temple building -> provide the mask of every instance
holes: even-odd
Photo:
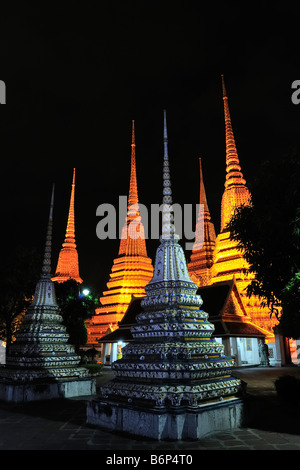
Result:
[[[101,306],[95,310],[95,314],[91,320],[87,320],[88,339],[87,346],[90,347],[99,348],[99,340],[107,333],[114,331],[123,317],[132,299],[132,296],[139,297],[145,296],[145,286],[151,279],[153,275],[153,270],[152,261],[147,255],[146,245],[143,225],[141,219],[139,208],[136,169],[136,150],[134,121],[132,121],[131,167],[127,215],[122,231],[118,257],[114,260],[106,290],[100,298]],[[117,357],[117,353],[116,344],[109,343],[105,343],[101,355],[102,362],[107,363],[113,362]]]
[[[69,209],[65,239],[61,249],[59,255],[56,271],[54,276],[52,280],[60,283],[72,279],[79,283],[83,282],[79,274],[79,268],[78,253],[76,248],[75,237],[75,210],[74,206],[75,202],[75,167],[73,170],[73,176],[71,193]]]
[[[264,356],[265,344],[265,339],[269,332],[264,330],[253,323],[246,310],[234,277],[233,276],[232,280],[224,281],[205,286],[199,287],[197,293],[201,295],[205,307],[209,313],[209,321],[213,323],[214,327],[214,338],[224,346],[224,351],[226,355],[230,355],[235,361],[235,366],[264,365],[268,365],[268,359]]]
[[[270,356],[275,362],[275,338],[273,328],[277,322],[270,318],[269,309],[261,307],[262,300],[256,296],[247,297],[246,292],[247,287],[255,276],[249,272],[249,266],[243,256],[243,252],[237,247],[237,242],[230,239],[230,233],[226,227],[236,209],[242,205],[251,204],[251,195],[247,187],[241,168],[233,132],[229,109],[228,98],[223,75],[222,78],[222,85],[224,108],[226,152],[226,172],[225,187],[222,198],[221,207],[221,223],[220,232],[214,240],[212,236],[213,231],[211,227],[212,223],[209,215],[203,181],[203,176],[200,169],[200,203],[204,204],[204,245],[200,249],[195,242],[188,267],[190,274],[200,288],[206,286],[214,286],[234,280],[246,315],[247,321],[257,328],[257,334],[252,335],[254,343],[251,347],[257,348],[262,334],[264,334],[264,340],[268,343]],[[239,337],[236,331],[235,337]],[[251,334],[248,339],[250,343]]]
[[[122,358],[114,362],[112,368],[116,378],[102,386],[98,397],[88,402],[87,409],[87,422],[102,428],[162,440],[199,439],[205,435],[241,426],[243,414],[243,403],[237,396],[241,383],[231,375],[234,360],[224,355],[224,346],[211,337],[214,330],[213,324],[208,321],[208,314],[201,309],[202,301],[201,297],[197,292],[198,286],[190,278],[183,249],[179,243],[179,236],[175,233],[167,139],[166,116],[164,112],[164,149],[162,231],[155,259],[154,276],[145,287],[146,295],[136,307],[141,310],[136,316],[135,322],[130,328],[133,338],[122,350]]]
[[[81,357],[76,354],[74,346],[69,343],[69,335],[62,323],[63,319],[56,298],[54,284],[51,279],[51,256],[54,189],[53,187],[50,209],[43,263],[40,279],[37,283],[33,299],[16,334],[16,338],[10,348],[6,358],[6,365],[0,371],[0,399],[9,402],[21,403],[25,402],[59,398],[68,398],[95,394],[96,390],[95,379],[91,379],[86,368],[79,366]]]

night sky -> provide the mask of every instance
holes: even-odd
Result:
[[[291,83],[300,78],[299,26],[298,21],[299,5],[291,2],[259,2],[259,8],[245,2],[224,2],[201,6],[203,2],[189,1],[130,1],[98,1],[99,7],[73,4],[40,9],[25,1],[14,11],[2,11],[0,19],[0,79],[5,81],[7,89],[7,105],[1,108],[1,224],[3,239],[1,250],[11,249],[12,241],[43,250],[52,184],[55,183],[54,231],[53,236],[53,272],[65,233],[73,170],[76,166],[76,239],[79,255],[80,273],[86,285],[92,285],[100,294],[105,287],[113,260],[117,256],[119,240],[99,240],[96,236],[96,207],[104,202],[118,206],[119,195],[128,195],[130,168],[131,121],[135,119],[138,190],[140,202],[150,207],[151,203],[161,204],[162,198],[163,108],[167,110],[170,166],[174,202],[196,204],[199,199],[199,157],[201,157],[208,202],[212,218],[218,233],[220,220],[220,207],[225,178],[225,142],[221,74],[225,76],[233,128],[243,173],[246,180],[252,180],[262,159],[280,158],[291,146],[299,143],[300,121],[300,107],[291,102]],[[153,258],[159,241],[147,241],[148,254]]]

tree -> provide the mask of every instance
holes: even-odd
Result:
[[[282,301],[283,309],[282,314],[280,318],[279,330],[281,334],[289,338],[298,339],[300,336],[300,273],[297,273],[288,283],[283,290],[282,295]]]
[[[70,280],[60,283],[55,282],[55,288],[58,305],[59,305],[63,319],[63,323],[66,327],[69,337],[69,342],[75,346],[76,353],[78,352],[80,347],[87,343],[87,331],[85,323],[86,320],[94,315],[96,305],[98,301],[91,289],[88,295],[83,294],[81,285],[74,280]]]
[[[279,329],[284,336],[293,337],[291,327],[295,328],[295,299],[291,299],[291,295],[296,293],[299,286],[300,254],[300,156],[299,150],[293,150],[279,160],[264,161],[261,165],[253,182],[249,185],[252,195],[251,206],[241,206],[236,212],[227,227],[231,233],[231,239],[235,240],[243,251],[251,272],[255,273],[255,278],[249,286],[247,291],[248,295],[254,294],[260,296],[270,309],[270,314],[276,314],[280,321]],[[297,314],[300,322],[300,303]],[[282,314],[279,319],[278,313],[282,308]],[[297,338],[300,336],[300,331],[298,326]]]
[[[1,286],[0,293],[0,336],[2,340],[6,342],[6,354],[8,353],[15,334],[27,308],[32,300],[36,284],[39,278],[40,272],[41,260],[40,256],[35,249],[19,244],[12,247],[5,245],[5,249],[2,252],[2,258],[0,268],[0,282]]]

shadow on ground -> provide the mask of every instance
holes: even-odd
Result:
[[[277,376],[288,375],[293,375],[300,378],[300,369],[296,367],[294,368],[281,368],[277,369],[271,368],[244,369],[236,370],[233,375],[242,379],[244,383],[245,387],[243,395],[244,405],[244,427],[279,433],[286,433],[300,435],[300,405],[289,400],[281,401],[277,395],[274,384]],[[86,426],[86,406],[87,402],[91,397],[82,397],[74,399],[59,399],[21,404],[13,404],[0,402],[0,410],[3,410],[4,414],[11,413],[22,414],[51,421],[55,421],[64,423],[68,422],[75,425]],[[101,376],[97,381],[97,388],[113,377],[112,371],[109,371]]]
[[[300,378],[300,367],[292,366],[276,368],[269,367],[267,368],[260,367],[250,369],[244,368],[237,369],[233,371],[233,375],[241,379],[243,383],[244,389],[242,395],[244,402],[244,427],[280,433],[287,433],[300,435],[300,397],[296,400],[292,400],[292,393],[286,395],[283,400],[277,393],[275,383],[278,379],[286,377],[299,380]]]
[[[0,410],[11,413],[21,414],[44,419],[51,421],[65,422],[69,422],[76,425],[83,425],[86,420],[86,405],[87,401],[83,399],[78,399],[74,400],[70,399],[54,399],[52,400],[33,402],[22,404],[17,404],[0,402]]]
[[[254,395],[248,394],[244,399],[244,410],[245,416],[244,427],[280,433],[287,433],[300,435],[300,428],[299,424],[300,420],[300,407],[291,403],[282,403],[278,398],[276,394],[272,395]]]

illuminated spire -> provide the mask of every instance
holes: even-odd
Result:
[[[134,120],[132,120],[132,132],[131,155],[131,163],[130,180],[128,202],[128,207],[126,219],[122,231],[121,240],[119,250],[119,256],[123,254],[129,255],[133,254],[133,255],[137,254],[143,256],[147,256],[146,246],[145,241],[144,228],[142,224],[139,210],[138,199],[137,179],[136,172],[136,158],[135,131]]]
[[[222,84],[224,107],[225,122],[226,142],[226,178],[225,187],[227,188],[233,185],[239,184],[240,185],[245,185],[246,181],[244,180],[240,165],[234,137],[232,127],[229,109],[227,93],[225,86],[224,77],[222,74]]]
[[[230,220],[236,208],[243,204],[249,203],[250,194],[246,186],[246,182],[241,171],[241,168],[235,142],[229,109],[227,93],[224,80],[224,76],[222,74],[222,86],[224,107],[225,127],[226,153],[226,173],[225,190],[223,195],[221,211],[221,232]]]
[[[252,295],[249,299],[246,295],[246,290],[250,283],[255,277],[254,273],[249,271],[249,265],[244,257],[244,252],[238,247],[238,243],[231,239],[230,232],[226,227],[233,215],[236,209],[242,205],[246,205],[251,203],[251,196],[242,174],[232,129],[228,103],[228,99],[223,76],[222,77],[222,86],[224,107],[226,142],[226,179],[224,192],[222,197],[221,210],[221,230],[216,239],[213,262],[210,272],[210,284],[230,281],[234,278],[246,311],[254,324],[268,330],[274,338],[273,329],[274,323],[270,320],[268,312],[260,306],[262,300]]]
[[[201,296],[197,294],[198,287],[189,277],[184,252],[172,230],[171,209],[166,207],[162,214],[169,215],[163,222],[163,232],[156,253],[153,279],[145,287],[146,295],[141,301],[141,308],[131,329],[132,341],[123,349],[121,358],[113,363],[112,368],[116,377],[100,389],[101,404],[109,403],[115,417],[114,423],[121,423],[117,429],[142,435],[159,439],[175,438],[180,439],[198,435],[195,431],[196,421],[187,422],[186,415],[200,409],[203,404],[218,404],[229,396],[231,401],[241,383],[230,377],[234,361],[230,358],[224,356],[224,347],[211,337],[215,327],[208,321],[208,314],[200,309],[202,302]],[[164,110],[164,131],[163,204],[169,207],[172,202],[167,146],[166,115]],[[136,414],[127,414],[127,421],[125,425],[123,407],[128,409],[129,402],[131,411],[135,406],[138,410]],[[89,413],[89,417],[102,413],[98,404],[94,406],[95,414]],[[192,430],[190,436],[186,430],[182,435],[183,423]],[[104,427],[112,426],[106,414]],[[200,428],[203,421],[199,420]]]
[[[132,132],[131,155],[131,165],[130,184],[129,188],[128,207],[128,216],[136,216],[138,209],[138,192],[137,188],[136,165],[136,159],[135,150],[136,146],[135,141],[135,135],[134,120],[132,120]]]
[[[207,201],[205,188],[202,170],[202,165],[201,158],[199,158],[200,178],[200,208],[198,218],[199,222],[203,217],[204,221],[204,242],[207,241],[211,242],[215,240],[216,237],[213,223],[211,222],[211,218],[209,209]],[[201,205],[203,205],[203,210],[201,210]],[[201,237],[197,238],[201,241]]]
[[[212,223],[210,213],[207,202],[206,193],[203,179],[201,158],[199,158],[200,176],[200,201],[199,210],[195,233],[195,241],[188,266],[189,273],[192,279],[199,285],[207,285],[210,278],[210,271],[213,261],[213,254],[215,246],[216,237],[214,224]]]
[[[63,319],[56,299],[54,283],[51,279],[51,249],[54,194],[54,186],[53,186],[43,263],[41,276],[36,286],[33,300],[28,308],[17,332],[16,337],[7,354],[5,367],[0,372],[2,382],[4,377],[6,383],[10,381],[17,386],[16,391],[10,386],[9,393],[9,401],[27,401],[51,398],[64,396],[65,390],[63,383],[67,381],[68,385],[67,397],[79,395],[84,388],[80,388],[85,385],[81,383],[72,389],[71,380],[88,377],[87,369],[78,367],[80,356],[76,354],[75,349],[69,342],[69,336],[63,323]],[[58,382],[57,393],[51,386],[54,382]],[[22,383],[25,388],[20,388]]]
[[[134,121],[132,121],[131,164],[130,179],[127,214],[122,231],[119,250],[118,257],[114,260],[106,290],[100,298],[101,307],[96,309],[96,315],[91,320],[86,322],[88,333],[88,345],[99,346],[98,340],[106,333],[108,329],[114,330],[122,319],[133,297],[143,297],[145,294],[145,286],[151,279],[153,275],[153,268],[151,259],[147,255],[144,229],[139,211],[136,169],[136,157],[135,132]]]
[[[207,201],[205,188],[203,179],[202,166],[201,158],[199,158],[200,179],[200,204],[203,204],[204,215],[206,215],[209,219],[210,221],[210,213],[208,207]]]
[[[75,212],[74,208],[75,194],[75,169],[74,167],[73,172],[72,186],[71,193],[70,204],[68,218],[66,233],[66,238],[65,242],[71,243],[75,245]]]
[[[79,271],[78,254],[76,249],[75,236],[75,211],[74,207],[75,199],[75,167],[73,173],[72,185],[68,218],[65,239],[60,252],[57,266],[55,275],[52,279],[53,281],[62,282],[72,279],[77,282],[82,283],[82,279],[79,275]]]

